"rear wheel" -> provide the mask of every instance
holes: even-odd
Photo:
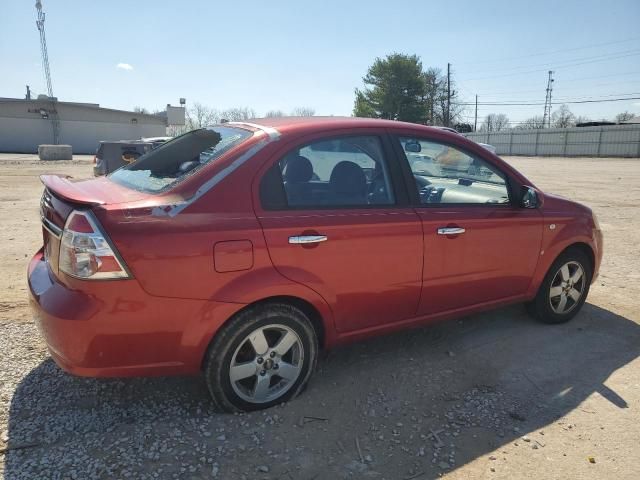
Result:
[[[318,343],[311,323],[304,313],[291,305],[281,304],[267,304],[245,310],[235,317],[215,338],[205,360],[204,373],[209,390],[217,407],[228,412],[264,409],[293,398],[305,387],[317,361]]]
[[[539,320],[546,323],[556,324],[568,321],[578,313],[585,301],[589,290],[592,276],[592,268],[590,259],[581,251],[577,249],[570,249],[560,255],[552,265],[540,287],[536,298],[526,306],[528,311]]]

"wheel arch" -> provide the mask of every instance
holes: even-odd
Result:
[[[321,350],[328,348],[331,342],[331,333],[327,324],[324,318],[316,306],[307,300],[300,297],[288,295],[275,295],[257,300],[246,305],[227,318],[213,334],[209,337],[207,346],[202,353],[201,364],[201,369],[203,368],[210,349],[215,339],[228,324],[238,315],[250,309],[256,308],[270,304],[285,304],[293,306],[302,311],[309,319],[311,323],[318,340],[318,345]]]
[[[574,242],[566,247],[560,252],[556,256],[553,261],[555,261],[561,255],[565,253],[570,250],[577,250],[582,252],[589,259],[592,272],[592,274],[595,267],[595,253],[593,249],[589,244],[582,242]]]
[[[590,266],[593,274],[596,266],[596,255],[592,246],[584,238],[574,239],[562,245],[556,245],[551,251],[547,251],[543,259],[538,265],[535,273],[528,290],[527,295],[528,299],[533,299],[537,294],[540,287],[545,277],[556,260],[563,254],[570,250],[575,249],[586,255],[590,262]]]

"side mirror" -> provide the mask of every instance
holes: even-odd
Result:
[[[536,190],[532,188],[527,186],[523,186],[522,189],[521,206],[524,208],[528,208],[533,209],[538,208],[539,204],[540,204],[538,196]]]
[[[416,142],[406,142],[404,148],[406,152],[415,153],[420,153],[421,151],[421,147],[420,143],[416,141]]]

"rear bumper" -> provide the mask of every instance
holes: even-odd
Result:
[[[187,374],[199,373],[203,356],[212,337],[227,318],[244,305],[197,300],[154,297],[143,291],[136,280],[96,281],[80,281],[81,289],[67,286],[52,274],[41,250],[32,259],[28,268],[28,281],[30,293],[30,302],[37,325],[55,362],[67,372],[82,376],[133,376]]]

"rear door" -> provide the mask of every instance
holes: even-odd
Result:
[[[525,294],[531,281],[540,253],[543,226],[541,212],[536,209],[527,209],[515,204],[511,194],[507,175],[496,165],[461,148],[424,137],[403,135],[396,137],[395,146],[399,156],[403,157],[410,170],[410,177],[415,189],[412,196],[423,225],[425,266],[423,276],[423,289],[419,310],[420,315],[436,314],[483,303],[514,298]]]
[[[423,245],[421,223],[417,214],[409,205],[398,165],[390,162],[393,157],[388,138],[375,131],[359,131],[350,135],[309,137],[284,147],[270,162],[269,170],[263,175],[260,184],[260,200],[256,210],[263,228],[272,262],[283,276],[312,288],[326,300],[332,309],[338,332],[347,332],[370,328],[414,317],[418,307],[421,288]]]

